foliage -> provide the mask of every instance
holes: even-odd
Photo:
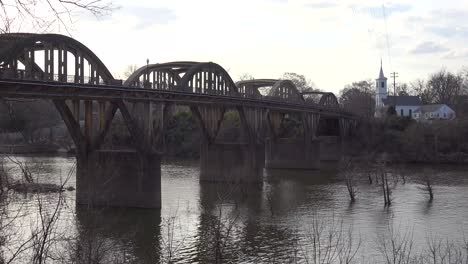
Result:
[[[395,107],[395,106],[392,105],[388,107],[387,110],[387,116],[396,116],[397,114]]]
[[[58,113],[50,102],[44,100],[22,101],[10,101],[0,100],[0,130],[7,132],[20,132],[27,143],[33,143],[41,140],[39,132],[41,129],[54,127],[62,122]]]
[[[372,88],[372,84],[371,80],[362,80],[364,81],[354,82],[350,85],[346,85],[340,92],[339,100],[341,105],[345,108],[353,112],[358,115],[368,118],[374,116],[375,108],[374,89]]]
[[[308,79],[303,75],[291,72],[285,72],[281,78],[282,79],[287,80],[291,80],[295,85],[299,91],[300,92],[306,92],[319,91],[321,90],[317,89],[315,84],[309,79]]]
[[[184,158],[197,158],[199,155],[199,146],[200,136],[198,128],[196,124],[193,116],[191,112],[187,111],[181,111],[176,113],[175,113],[173,117],[169,120],[165,134],[168,154],[172,156]]]

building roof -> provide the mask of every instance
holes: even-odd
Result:
[[[421,101],[419,97],[420,96],[389,96],[386,98],[381,100],[385,106],[393,105],[395,104],[398,106],[417,106],[421,105]]]
[[[427,105],[423,105],[417,110],[414,112],[420,112],[424,113],[429,112],[434,112],[440,109],[442,107],[447,105],[445,104],[431,104]]]
[[[388,79],[384,76],[382,65],[381,65],[379,77],[380,80],[384,79]]]

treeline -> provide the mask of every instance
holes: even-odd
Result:
[[[389,159],[393,162],[411,162],[434,163],[468,163],[468,119],[442,120],[436,120],[431,123],[426,123],[418,122],[407,117],[390,116],[382,119],[369,119],[361,122],[354,134],[353,140],[348,144],[352,145],[346,149],[352,151],[351,155],[363,157],[374,160],[383,153],[388,154]]]
[[[429,75],[426,79],[418,79],[408,83],[397,83],[395,91],[396,95],[408,95],[419,96],[423,104],[445,104],[451,107],[456,113],[457,117],[462,118],[468,117],[468,68],[464,68],[457,72],[452,72],[445,69],[442,69]],[[339,93],[340,103],[346,108],[364,117],[373,117],[375,112],[375,80],[362,80],[345,86]],[[389,95],[394,95],[394,90],[388,82],[388,91]]]

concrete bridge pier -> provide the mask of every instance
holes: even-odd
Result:
[[[306,144],[305,139],[289,138],[279,138],[275,140],[269,139],[266,144],[266,169],[319,169],[320,167],[321,146],[319,140],[315,139],[310,140],[310,143]]]
[[[158,150],[161,146],[164,122],[164,116],[167,110],[167,105],[144,102],[106,101],[99,102],[76,100],[69,102],[62,100],[54,100],[54,104],[61,115],[76,146],[77,165],[76,170],[76,203],[88,206],[137,207],[142,208],[161,208],[161,170],[160,153]],[[110,129],[112,121],[117,110],[119,110],[127,127],[134,144],[134,149],[126,150],[105,150],[104,140]],[[84,112],[84,124],[81,128],[80,121]],[[79,110],[83,105],[84,111]]]
[[[263,172],[265,157],[264,145],[259,144],[237,143],[201,143],[200,160],[200,181],[205,182],[218,182],[241,183],[259,183],[263,181]]]
[[[76,203],[91,206],[129,207],[148,208],[161,208],[161,159],[159,155],[155,154],[142,154],[132,150],[119,150],[115,151],[97,150],[86,156],[77,156],[76,181]]]
[[[321,161],[340,161],[343,155],[344,143],[341,136],[321,136],[317,138],[320,142],[321,154]]]

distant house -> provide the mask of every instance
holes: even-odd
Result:
[[[398,116],[407,117],[413,117],[413,113],[415,113],[421,106],[421,101],[419,97],[417,96],[388,96],[384,99],[382,99],[383,104],[386,108],[391,106],[395,106],[395,109]]]
[[[450,120],[455,119],[456,115],[455,116],[455,111],[445,104],[431,104],[429,105],[422,105],[418,110],[413,113],[413,118],[421,121],[440,120]]]

